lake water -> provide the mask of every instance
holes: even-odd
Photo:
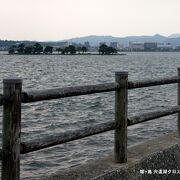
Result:
[[[0,54],[0,92],[2,95],[2,79],[11,75],[16,75],[23,78],[23,91],[29,90],[53,88],[80,85],[96,84],[101,83],[114,82],[115,78],[114,75],[115,71],[129,71],[129,80],[135,80],[150,79],[177,75],[177,67],[180,66],[180,53],[172,52],[164,52],[144,53],[129,53],[125,56],[99,56],[93,55],[81,56],[41,55],[12,55],[14,56]],[[114,92],[104,93],[56,100],[44,101],[22,105],[22,140],[37,138],[45,136],[47,134],[54,134],[70,130],[79,129],[88,125],[93,125],[111,120],[114,121]],[[113,153],[113,138],[114,132],[112,131],[98,135],[35,152],[23,155],[21,159],[21,179],[38,179],[42,176],[53,173],[60,169],[64,169],[84,163],[88,160],[106,156]],[[147,112],[168,106],[172,106],[177,104],[177,86],[175,85],[168,85],[138,89],[133,90],[129,90],[129,100],[128,111],[129,116],[140,113]],[[154,137],[176,130],[176,115],[172,115],[148,122],[139,124],[128,128],[128,146],[133,145]],[[0,107],[0,138],[2,135],[2,107]]]

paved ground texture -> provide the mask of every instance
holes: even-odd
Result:
[[[171,180],[180,180],[180,139],[176,133],[171,133],[173,134],[168,134],[135,146],[128,148],[128,162],[123,164],[118,164],[114,162],[111,156],[101,159],[87,162],[87,164],[68,169],[64,171],[59,171],[55,174],[50,175],[47,177],[41,179],[46,180],[90,180],[88,179],[97,180],[166,180],[164,179]]]

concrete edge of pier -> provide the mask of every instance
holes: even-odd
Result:
[[[42,178],[40,179],[47,180],[86,180],[90,179],[95,180],[118,180],[116,179],[127,180],[135,179],[142,180],[167,179],[173,180],[174,179],[180,178],[180,139],[177,133],[167,134],[151,140],[149,140],[141,144],[136,145],[128,148],[128,159],[127,163],[120,164],[114,163],[111,156],[107,157],[96,160],[89,161],[85,164],[75,167],[70,168],[66,170],[61,170],[55,173]]]

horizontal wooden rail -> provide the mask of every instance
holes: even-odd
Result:
[[[144,122],[158,118],[166,116],[180,112],[180,106],[175,106],[171,107],[167,107],[167,108],[163,110],[155,111],[150,112],[141,114],[136,116],[130,117],[128,119],[128,126],[134,125],[140,123]]]
[[[39,150],[53,146],[61,144],[75,140],[90,136],[108,131],[118,128],[117,124],[114,121],[104,123],[100,124],[90,127],[86,127],[82,129],[74,131],[64,132],[66,133],[60,133],[56,135],[49,135],[45,137],[33,140],[30,140],[26,142],[22,142],[21,145],[21,153],[24,154],[35,151]],[[148,112],[150,113],[144,113],[137,116],[130,117],[129,116],[127,125],[129,126],[140,123],[144,122],[158,118],[180,112],[180,107],[178,106],[174,106],[172,107],[168,107],[163,110]]]
[[[44,100],[56,99],[61,98],[76,96],[82,95],[86,95],[96,93],[109,92],[117,90],[120,88],[116,83],[107,83],[103,84],[92,85],[82,86],[78,86],[72,87],[60,88],[54,89],[40,90],[25,92],[22,93],[22,101],[23,103],[39,101]],[[161,85],[176,83],[180,82],[180,77],[176,76],[175,77],[159,79],[155,80],[134,81],[132,82],[133,81],[128,82],[128,89],[140,88],[145,87]],[[6,103],[5,102],[9,101],[9,98],[5,98],[1,93],[0,96],[0,106],[4,105]]]
[[[25,103],[40,101],[45,100],[56,99],[68,97],[83,95],[86,95],[96,93],[109,92],[114,91],[119,89],[120,87],[118,84],[114,83],[106,83],[102,84],[92,85],[82,86],[78,86],[61,88],[42,90],[36,90],[22,93],[22,102]],[[161,85],[177,83],[180,82],[180,77],[176,76],[175,77],[152,80],[128,82],[128,89],[140,88],[145,87]]]
[[[79,86],[62,88],[52,89],[43,90],[39,90],[27,92],[23,92],[22,95],[22,101],[23,103],[39,101],[46,100],[62,98],[75,96],[92,94],[95,93],[99,93],[106,92],[115,91],[116,84],[114,83],[107,83],[103,84],[91,85],[83,86]]]
[[[46,136],[46,137],[21,143],[21,154],[23,154],[35,151],[49,147],[79,139],[93,135],[97,134],[116,129],[118,127],[113,120],[110,122],[103,123],[92,127],[86,127],[80,130],[65,132],[67,133],[61,133],[56,135]],[[163,110],[148,112],[150,113],[145,113],[135,116],[129,117],[128,120],[128,126],[134,125],[140,123],[148,121],[165,116],[173,114],[180,112],[180,107],[178,106],[174,106],[172,107],[168,107]],[[0,161],[2,158],[2,151],[0,148]]]
[[[22,102],[24,103],[40,101],[45,100],[55,99],[69,97],[82,95],[86,95],[96,93],[109,92],[117,90],[120,88],[116,83],[104,83],[106,84],[89,85],[85,86],[81,86],[69,87],[52,89],[42,90],[37,90],[33,91],[25,92],[22,93]],[[180,77],[176,76],[175,77],[152,80],[134,81],[133,82],[131,81],[128,82],[128,89],[140,88],[145,87],[161,85],[177,83],[180,82]],[[2,94],[0,94],[0,106],[4,105],[6,101],[10,100],[8,98],[4,98]]]
[[[151,80],[146,80],[140,81],[128,82],[128,89],[140,88],[145,87],[155,86],[162,85],[171,84],[180,82],[180,77],[176,76],[172,76],[174,77],[164,78],[157,79]]]
[[[35,140],[31,140],[26,142],[22,142],[21,145],[21,153],[24,154],[30,152],[36,151],[41,149],[61,144],[75,140],[90,136],[104,132],[112,130],[116,128],[116,123],[113,121],[109,122],[108,122],[100,124],[90,127],[86,127],[79,130],[72,131],[63,133],[61,133],[54,135],[50,135],[43,138],[40,138]]]

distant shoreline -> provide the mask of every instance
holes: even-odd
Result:
[[[124,55],[128,55],[126,53],[112,54],[106,54],[92,53],[77,54],[60,54],[56,53],[50,54],[19,54],[17,53],[13,54],[9,54],[7,53],[2,55],[33,55],[31,56],[38,55],[59,55],[66,56],[71,55],[69,56],[78,55],[82,56],[81,55],[83,56],[90,55],[107,56],[113,56],[116,55],[114,56],[122,55],[120,56]]]

